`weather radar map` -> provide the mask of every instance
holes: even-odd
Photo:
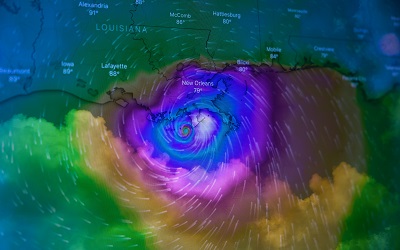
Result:
[[[275,249],[400,249],[400,4],[397,0],[279,1],[259,0],[204,1],[140,0],[120,1],[0,0],[0,249],[190,249],[236,249],[240,250]]]

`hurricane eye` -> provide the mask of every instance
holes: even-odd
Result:
[[[189,137],[192,132],[192,127],[189,125],[184,125],[180,128],[179,132],[179,136],[185,138]]]

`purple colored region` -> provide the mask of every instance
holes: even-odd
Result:
[[[128,107],[129,111],[124,110],[121,121],[124,129],[124,137],[133,148],[152,147],[153,151],[151,157],[165,159],[167,168],[172,169],[183,168],[189,170],[199,167],[207,171],[213,171],[233,160],[239,160],[252,169],[266,159],[266,145],[271,139],[271,130],[266,125],[270,124],[272,107],[271,98],[271,82],[265,73],[263,77],[251,67],[240,67],[244,72],[239,72],[239,67],[228,67],[218,72],[209,71],[193,65],[189,65],[176,73],[174,77],[162,86],[162,94],[150,105],[138,100]]]
[[[219,71],[211,71],[201,68],[196,65],[189,65],[180,70],[175,72],[171,80],[158,84],[156,90],[158,97],[151,96],[147,99],[136,99],[120,112],[120,126],[123,137],[132,148],[140,155],[140,159],[146,159],[146,164],[134,164],[140,166],[149,166],[143,170],[148,171],[144,176],[151,179],[160,180],[174,193],[184,190],[191,194],[211,199],[218,193],[230,192],[232,187],[246,179],[251,172],[259,174],[269,155],[267,151],[272,139],[271,115],[273,106],[272,99],[272,84],[270,77],[274,74],[258,71],[255,67],[247,66],[243,67],[231,66]]]
[[[348,83],[343,81],[340,75],[328,69],[313,69],[288,72],[281,72],[268,66],[232,65],[219,70],[209,70],[196,65],[188,64],[175,70],[170,76],[170,81],[163,78],[149,80],[137,92],[126,107],[119,110],[115,132],[128,144],[133,168],[137,168],[141,171],[143,180],[155,191],[174,196],[184,195],[216,201],[218,194],[227,197],[241,196],[237,188],[243,188],[250,183],[257,183],[275,175],[288,181],[297,193],[308,193],[308,188],[304,183],[316,173],[323,175],[333,166],[337,166],[342,161],[349,162],[355,166],[362,166],[363,158],[360,124],[350,117],[357,116],[358,110],[355,104],[354,91]]]

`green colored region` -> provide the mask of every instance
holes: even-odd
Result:
[[[34,93],[20,95],[0,103],[2,111],[0,118],[0,122],[4,122],[11,119],[16,114],[23,114],[29,117],[33,117],[42,118],[58,127],[63,125],[65,121],[64,118],[72,109],[83,109],[90,104],[95,106],[95,104],[86,100],[82,99],[77,96],[57,90],[47,90]]]
[[[116,203],[115,198],[100,184],[85,174],[81,168],[76,163],[82,161],[80,151],[71,145],[70,136],[71,123],[59,130],[46,120],[25,117],[20,115],[7,122],[0,125],[0,135],[2,147],[2,156],[0,160],[0,199],[2,203],[0,218],[1,246],[5,249],[101,249],[108,247],[116,249],[146,249],[145,237],[137,228],[141,225],[134,211],[129,211],[131,220],[127,220]]]
[[[361,86],[358,89],[358,100],[363,112],[363,120],[367,145],[367,163],[369,180],[355,199],[351,213],[348,218],[344,221],[344,229],[340,249],[400,249],[400,240],[397,236],[400,235],[400,186],[398,182],[400,177],[399,164],[400,147],[399,143],[400,139],[400,94],[399,90],[394,90],[388,94],[378,99],[372,100],[367,98]]]
[[[66,91],[88,100],[97,101],[114,86],[134,80],[143,72],[164,74],[167,66],[183,60],[207,61],[210,66],[241,60],[256,64],[265,63],[282,66],[284,70],[306,66],[320,66],[333,68],[341,72],[348,68],[349,74],[362,78],[368,95],[376,98],[387,91],[399,78],[384,66],[395,66],[399,64],[379,51],[381,37],[388,33],[396,33],[397,15],[398,3],[373,1],[350,2],[342,0],[333,2],[309,1],[305,3],[297,1],[270,1],[261,0],[244,3],[240,1],[192,1],[138,1],[137,5],[132,2],[105,3],[99,8],[89,8],[82,5],[81,1],[59,2],[50,4],[37,2],[20,4],[17,11],[12,11],[7,7],[0,8],[1,24],[0,34],[8,39],[0,42],[1,47],[0,68],[5,72],[23,70],[30,74],[0,74],[0,94],[4,99],[25,91],[30,92],[47,89],[57,89]],[[125,66],[118,69],[103,67],[107,63]]]
[[[156,32],[142,33],[136,34],[136,38],[143,39],[143,42],[149,45],[159,42],[161,47],[171,48],[175,57],[166,57],[160,59],[167,65],[178,60],[185,60],[198,59],[197,53],[211,61],[221,62],[242,59],[242,60],[259,61],[259,54],[258,13],[256,3],[251,3],[231,2],[227,4],[223,2],[192,2],[170,1],[152,1],[139,6],[132,13],[132,22],[136,25],[138,24],[156,28]],[[192,45],[197,52],[194,54],[187,54],[188,46],[192,50]]]
[[[362,117],[365,130],[365,134],[366,142],[368,175],[387,187],[392,191],[400,193],[400,186],[398,182],[400,178],[399,158],[400,152],[400,90],[394,89],[389,93],[378,99],[368,99],[361,85],[357,92],[357,97],[362,113]]]
[[[153,27],[147,26],[147,34],[141,33],[135,36],[143,45],[148,58],[146,64],[151,66],[152,70],[160,74],[164,74],[164,70],[171,63],[184,59],[188,61],[193,60],[199,60],[201,56],[207,56],[210,58],[206,43],[211,31],[206,29],[177,29]],[[140,40],[145,36],[151,37]],[[163,42],[159,43],[161,39]]]
[[[342,235],[342,241],[338,249],[400,249],[400,240],[398,236],[400,233],[400,198],[398,194],[389,192],[385,186],[378,183],[370,178],[363,188],[360,195],[355,199],[351,214],[344,222],[344,231]]]

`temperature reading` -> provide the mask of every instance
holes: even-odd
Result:
[[[118,71],[109,71],[109,76],[115,76],[119,75],[120,72]]]
[[[223,19],[223,24],[230,24],[232,20],[230,19]]]
[[[93,16],[97,14],[98,14],[98,10],[89,10],[89,15]]]
[[[68,75],[72,73],[73,71],[73,69],[69,68],[64,68],[63,70],[63,74],[66,75]]]
[[[20,76],[9,76],[8,81],[14,83],[20,80]]]
[[[202,90],[202,88],[194,88],[194,93],[200,93]]]
[[[176,20],[176,24],[180,24],[180,25],[186,22],[184,21],[186,20]]]
[[[270,59],[274,59],[278,58],[279,54],[275,54],[273,53],[271,54],[270,55]]]
[[[239,69],[239,72],[246,72],[247,71],[247,67],[239,67],[238,71]]]

